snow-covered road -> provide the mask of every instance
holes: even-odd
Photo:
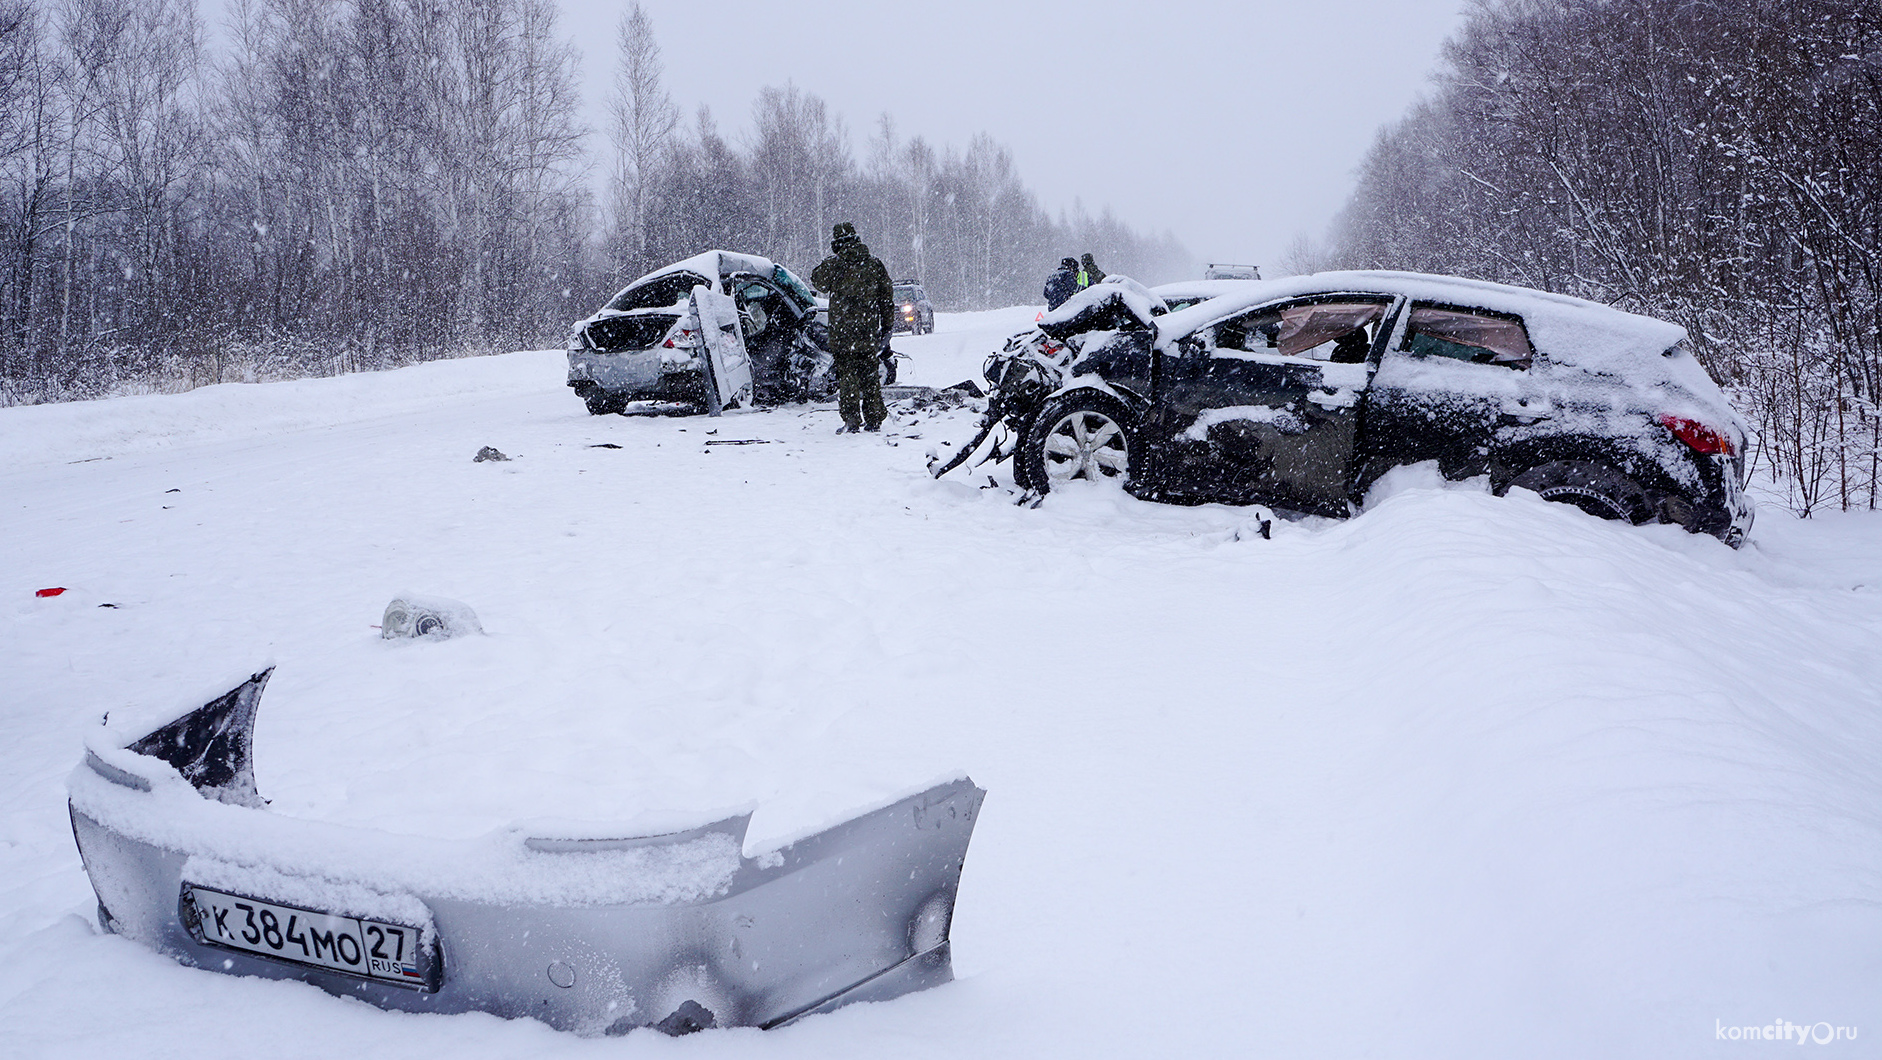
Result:
[[[1707,1056],[1756,1048],[1714,1038],[1715,1028],[1827,1021],[1865,1034],[1822,1050],[1856,1057],[1882,1022],[1882,519],[1868,513],[1798,522],[1767,508],[1743,552],[1669,528],[1618,528],[1526,495],[1500,499],[1408,469],[1387,478],[1360,519],[1277,523],[1272,541],[1252,537],[1246,510],[1152,506],[1103,489],[1068,490],[1027,511],[980,474],[929,480],[924,452],[972,431],[970,411],[903,412],[884,438],[837,437],[831,408],[739,412],[720,418],[590,417],[563,385],[560,353],[530,352],[349,377],[0,412],[0,1051],[18,1057],[643,1056]],[[279,666],[258,720],[258,779],[275,812],[417,834],[475,836],[527,816],[614,819],[759,801],[753,844],[802,830],[961,768],[990,792],[966,867],[954,928],[956,984],[886,1004],[856,1006],[782,1030],[584,1041],[527,1021],[389,1014],[297,984],[204,974],[98,931],[62,802],[84,729],[106,711],[179,705],[272,658]],[[910,382],[955,383],[1034,310],[942,317],[937,335],[895,340]],[[490,635],[441,643],[384,643],[373,628],[387,600],[405,590],[469,601]],[[515,459],[473,464],[485,444]]]

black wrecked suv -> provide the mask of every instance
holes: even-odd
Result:
[[[1110,279],[1074,297],[990,359],[984,370],[992,389],[980,436],[935,473],[960,465],[1001,424],[1008,432],[992,456],[1013,459],[1016,483],[1038,495],[1073,479],[1113,479],[1146,500],[1261,504],[1311,514],[1346,516],[1385,470],[1432,460],[1448,479],[1487,476],[1495,493],[1519,486],[1601,517],[1635,523],[1666,522],[1740,546],[1754,517],[1744,490],[1746,429],[1706,371],[1686,348],[1683,327],[1577,299],[1504,285],[1411,273],[1347,272],[1234,284],[1232,290],[1173,310],[1160,294],[1124,278]]]

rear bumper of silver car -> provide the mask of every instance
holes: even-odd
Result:
[[[586,382],[612,394],[636,397],[656,398],[675,388],[674,377],[697,377],[703,374],[701,359],[696,355],[672,358],[673,351],[656,348],[647,350],[607,352],[591,350],[568,350],[568,381],[571,386]]]
[[[675,1034],[715,1026],[771,1027],[855,1001],[886,999],[951,980],[949,927],[964,856],[985,792],[963,776],[752,858],[742,851],[749,813],[654,835],[615,835],[532,826],[465,843],[417,839],[269,814],[254,785],[250,752],[254,709],[269,673],[264,670],[223,696],[134,741],[97,739],[69,783],[73,832],[98,899],[100,925],[196,967],[231,974],[300,980],[392,1010],[532,1017],[577,1034],[619,1034],[643,1025]],[[351,974],[217,943],[196,916],[192,886],[295,909],[408,924],[424,941],[405,982]]]

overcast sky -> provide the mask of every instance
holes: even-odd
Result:
[[[1319,239],[1351,190],[1353,172],[1380,126],[1400,116],[1426,87],[1442,43],[1461,21],[1462,0],[1088,0],[1082,3],[995,0],[883,3],[878,0],[791,0],[703,5],[696,0],[643,0],[662,46],[668,88],[688,121],[701,103],[709,105],[727,138],[743,138],[760,88],[789,83],[823,98],[848,126],[853,155],[862,162],[879,114],[892,113],[900,136],[963,149],[982,130],[1010,148],[1022,178],[1054,214],[1079,200],[1094,215],[1107,205],[1139,232],[1171,231],[1201,260],[1273,265],[1298,232]],[[625,5],[617,0],[562,0],[562,29],[583,54],[583,89],[595,152],[606,151],[601,108],[617,62],[614,31]],[[227,6],[220,0],[202,0],[204,17],[219,25]]]
[[[890,111],[901,134],[961,148],[982,130],[1011,148],[1022,178],[1053,213],[1079,199],[1094,214],[1106,205],[1139,231],[1172,230],[1200,260],[1272,264],[1299,231],[1318,238],[1351,189],[1353,172],[1380,125],[1396,118],[1424,90],[1443,41],[1461,21],[1462,0],[1251,0],[1049,3],[1028,0],[953,0],[895,4],[849,0],[701,5],[695,0],[642,0],[663,48],[668,88],[688,119],[700,103],[709,104],[727,137],[743,136],[760,87],[788,83],[822,97],[847,122],[854,156],[862,161],[879,113]],[[603,0],[563,0],[564,25],[584,54],[585,93],[596,129],[615,61],[614,29],[624,5]]]

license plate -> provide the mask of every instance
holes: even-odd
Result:
[[[408,925],[326,913],[185,884],[180,899],[185,922],[199,941],[273,959],[420,989],[436,989],[426,978],[427,961],[421,960],[419,930]]]

